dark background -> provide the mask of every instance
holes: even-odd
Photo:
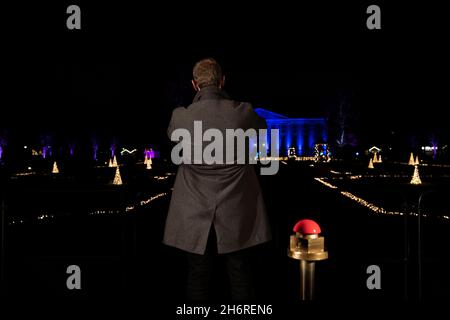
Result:
[[[82,14],[82,30],[68,30],[65,24],[67,3],[51,4],[22,4],[4,7],[4,42],[2,115],[0,119],[0,129],[11,139],[42,134],[55,134],[63,137],[99,135],[125,142],[140,140],[164,141],[171,110],[177,106],[189,104],[194,94],[189,83],[192,65],[202,57],[213,56],[221,63],[227,78],[226,89],[236,99],[249,101],[257,106],[294,117],[324,116],[333,121],[340,101],[349,102],[353,130],[361,144],[369,146],[393,137],[407,141],[412,136],[448,135],[444,111],[448,66],[443,11],[433,6],[379,3],[382,11],[382,30],[368,30],[365,25],[367,4],[333,4],[322,2],[310,5],[279,2],[267,4],[209,3],[187,3],[165,2],[144,6],[128,3],[96,3],[78,1]]]

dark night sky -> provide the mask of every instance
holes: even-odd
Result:
[[[188,104],[193,95],[189,85],[191,68],[197,59],[213,55],[222,64],[227,77],[227,91],[236,99],[249,101],[257,106],[294,117],[331,116],[342,96],[350,100],[353,115],[357,120],[355,127],[365,142],[372,143],[392,133],[417,133],[435,131],[448,133],[444,112],[449,70],[445,45],[442,36],[444,32],[430,10],[421,10],[422,25],[412,24],[409,19],[419,13],[418,8],[383,7],[383,30],[371,33],[365,29],[365,6],[343,6],[291,7],[284,4],[246,8],[236,5],[209,6],[206,10],[200,6],[168,4],[165,8],[138,8],[123,4],[95,7],[82,3],[82,31],[77,33],[65,29],[65,3],[43,7],[13,8],[6,23],[10,30],[5,39],[7,50],[3,71],[6,83],[0,128],[15,136],[57,131],[69,136],[94,132],[132,138],[145,135],[163,137],[171,111],[175,106]]]

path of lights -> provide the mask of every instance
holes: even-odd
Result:
[[[340,191],[340,194],[368,208],[372,211],[378,214],[393,215],[404,215],[404,213],[400,212],[398,212],[388,211],[383,208],[376,206],[376,205],[356,196],[349,192],[344,191]],[[315,180],[332,189],[338,189],[337,187],[325,181],[321,178],[314,178]]]
[[[154,176],[153,178],[156,180],[164,180],[168,179],[168,176]]]
[[[398,215],[402,216],[405,214],[401,212],[389,211],[388,211],[383,208],[377,206],[363,199],[356,196],[349,192],[344,191],[340,191],[341,194],[354,201],[368,208],[374,212],[378,214],[391,215]]]
[[[139,206],[143,206],[155,200],[165,196],[170,193],[164,192],[155,195],[147,199],[139,201],[138,205],[126,207],[125,212],[131,211],[135,209]],[[123,210],[113,209],[105,209],[101,210],[98,210],[90,212],[89,215],[103,215],[108,214],[110,215],[123,213]],[[31,220],[37,220],[39,221],[51,219],[57,216],[53,214],[42,214]],[[20,218],[12,218],[8,225],[22,224],[29,221],[28,219]]]
[[[289,157],[262,157],[261,156],[260,161],[280,161],[284,160],[285,161],[289,160]],[[302,156],[297,156],[295,157],[291,157],[297,161],[314,161],[315,159],[314,157]]]
[[[139,203],[139,206],[143,206],[157,199],[165,196],[169,194],[167,192],[163,192],[149,198],[145,200],[141,200]],[[125,210],[126,212],[131,211],[137,208],[135,207],[137,206],[127,206]]]
[[[327,182],[320,178],[313,178],[317,181],[328,187],[332,189],[337,189],[337,187]]]
[[[373,212],[377,214],[390,215],[397,215],[402,216],[407,214],[397,211],[389,211],[381,207],[376,206],[376,205],[365,200],[359,197],[358,197],[351,193],[346,191],[339,191],[341,195],[346,197],[369,209]],[[339,188],[327,182],[322,178],[314,178],[315,180],[332,189],[337,189]],[[448,220],[450,220],[449,216],[443,215],[442,216],[438,216],[438,218],[442,218]],[[418,213],[410,212],[409,215],[418,217]],[[422,217],[427,217],[427,214],[422,214]]]
[[[111,209],[107,210],[98,210],[90,212],[89,215],[94,215],[111,214],[117,214],[121,213],[121,210],[114,209]]]
[[[44,220],[49,218],[53,218],[55,216],[51,214],[43,214],[41,215],[40,215],[36,218],[39,220]]]
[[[348,179],[355,180],[365,178],[363,179],[370,178],[403,178],[408,179],[412,177],[410,175],[406,175],[394,174],[392,175],[384,174],[382,175],[352,175],[336,177],[331,177],[328,179],[333,180],[343,180]],[[433,175],[421,175],[421,177],[432,178],[433,178]],[[440,178],[446,178],[450,177],[450,175],[439,175]]]
[[[352,173],[350,172],[340,172],[332,170],[330,170],[330,173],[334,174],[343,175],[348,175]]]
[[[32,220],[39,220],[39,221],[51,219],[55,217],[55,215],[51,214],[40,214],[34,219]],[[23,224],[23,223],[27,222],[27,219],[23,218],[12,218],[8,224],[9,225]]]
[[[37,174],[34,172],[25,172],[23,173],[17,173],[12,176],[12,178],[22,176],[28,176]]]
[[[431,167],[446,168],[450,168],[450,165],[442,164],[432,164],[424,163],[420,163],[419,166],[427,166]],[[408,166],[410,166],[409,163],[403,162],[391,162],[394,164],[398,164]]]

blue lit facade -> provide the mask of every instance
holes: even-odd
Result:
[[[314,145],[320,143],[327,143],[327,127],[325,118],[291,118],[260,108],[256,108],[255,112],[267,121],[268,129],[279,129],[279,140],[277,144],[274,144],[278,147],[279,155],[283,156],[287,155],[289,147],[295,147],[298,156],[314,156]],[[270,130],[268,136],[268,144],[270,147]]]

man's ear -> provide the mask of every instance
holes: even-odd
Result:
[[[225,76],[222,76],[222,79],[221,79],[219,87],[222,89],[224,87],[225,83]]]
[[[200,91],[200,89],[195,81],[196,80],[191,80],[191,84],[192,84],[194,90],[196,91]]]

